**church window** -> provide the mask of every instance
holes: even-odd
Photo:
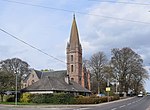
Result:
[[[81,81],[81,77],[79,77],[79,81]]]
[[[81,77],[79,77],[79,83],[81,86]]]
[[[73,65],[71,65],[71,72],[73,72]]]
[[[74,78],[71,78],[72,81],[74,81]]]
[[[73,61],[73,55],[71,55],[71,61]]]

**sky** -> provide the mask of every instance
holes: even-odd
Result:
[[[66,46],[70,36],[71,26],[73,18],[73,14],[75,14],[78,29],[83,51],[83,57],[87,59],[93,54],[99,51],[103,51],[107,55],[108,59],[111,57],[111,49],[116,48],[130,47],[134,51],[140,55],[144,61],[144,65],[149,73],[150,63],[150,7],[149,9],[150,3],[146,0],[113,0],[110,2],[106,2],[99,0],[25,0],[0,0],[0,28],[8,32],[12,35],[41,50],[50,56],[46,55],[15,39],[11,36],[1,31],[0,32],[0,60],[4,60],[10,58],[19,58],[28,63],[30,67],[38,70],[45,69],[62,70],[66,69]],[[148,79],[145,84],[146,91],[150,91],[150,82]],[[62,61],[59,61],[51,57],[52,56]]]

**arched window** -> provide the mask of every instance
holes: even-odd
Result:
[[[71,65],[71,72],[73,72],[73,65]]]
[[[72,81],[74,81],[74,78],[71,78]]]
[[[71,55],[71,61],[73,61],[73,55]]]

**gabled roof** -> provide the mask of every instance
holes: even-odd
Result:
[[[34,70],[38,77],[40,79],[47,76],[56,77],[61,77],[66,76],[67,72],[67,70],[62,70],[56,71],[44,72],[36,70]]]
[[[23,82],[27,82],[27,81],[29,77],[32,72],[36,72],[35,73],[39,79],[40,79],[47,76],[55,77],[60,78],[58,77],[63,77],[67,75],[67,70],[51,71],[49,72],[44,72],[32,69],[32,70],[26,77],[23,81]]]
[[[27,75],[23,80],[24,83],[26,83],[31,73],[27,74]]]
[[[42,73],[43,75],[42,71],[34,70],[37,75],[38,78],[41,79]]]
[[[66,91],[75,92],[86,92],[90,93],[90,91],[85,88],[84,88],[80,85],[73,81],[70,82],[70,84],[67,84],[64,79],[64,77],[60,78],[56,77],[53,77],[47,76],[43,78],[31,85],[26,88],[25,88],[21,91],[64,91],[68,92]]]

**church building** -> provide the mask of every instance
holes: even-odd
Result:
[[[38,71],[33,69],[24,80],[22,83],[22,90],[23,92],[38,93],[45,93],[64,92],[71,92],[79,94],[86,93],[91,93],[90,90],[90,73],[82,63],[82,47],[79,38],[78,30],[75,17],[74,15],[73,19],[70,36],[70,39],[68,43],[67,44],[66,52],[67,62],[67,70],[63,70],[47,72]]]

